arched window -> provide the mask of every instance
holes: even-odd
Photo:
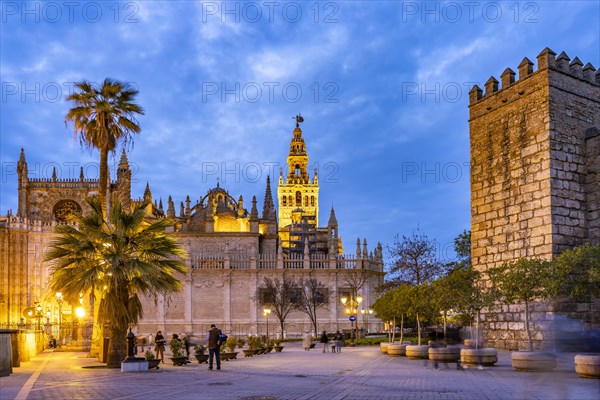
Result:
[[[286,206],[287,204],[287,198],[285,195],[282,200],[283,202],[283,206]]]
[[[315,205],[315,200],[314,196],[311,196],[311,206],[314,207]]]
[[[80,205],[76,202],[72,200],[67,199],[63,199],[56,203],[53,208],[53,214],[56,221],[63,222],[70,222],[78,215],[82,215],[82,209]]]
[[[305,208],[306,207],[308,207],[308,196],[305,196],[304,201]]]
[[[289,195],[289,201],[288,199],[289,205],[289,206],[293,206],[293,199],[292,195]]]
[[[296,165],[295,168],[295,175],[298,176],[301,174],[300,165]]]
[[[296,206],[301,207],[302,205],[302,196],[300,191],[297,191],[296,194]]]

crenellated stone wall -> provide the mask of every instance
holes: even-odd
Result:
[[[583,66],[577,57],[571,61],[564,52],[558,56],[546,47],[537,57],[538,69],[534,72],[532,62],[525,57],[518,67],[518,80],[515,73],[509,67],[501,74],[501,84],[492,76],[485,84],[485,92],[476,86],[470,91],[470,106],[472,243],[473,265],[482,271],[522,257],[550,259],[566,249],[588,242],[600,244],[598,205],[599,188],[598,177],[600,147],[600,73],[589,63]],[[497,347],[515,349],[525,340],[522,311],[519,306],[498,306],[483,315],[488,340],[495,342]],[[548,327],[555,318],[555,305],[535,304],[534,320],[537,346],[542,346],[550,336]]]

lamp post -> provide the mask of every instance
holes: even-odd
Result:
[[[369,331],[369,314],[370,316],[373,312],[373,310],[369,308],[367,309],[363,309],[362,308],[361,313],[363,316],[363,323],[365,326],[365,330],[367,334]]]
[[[63,296],[61,292],[56,292],[56,296],[58,305],[58,309],[59,329],[59,345],[62,345],[62,311],[61,307],[63,302]]]
[[[269,327],[268,318],[271,312],[271,309],[269,308],[265,308],[263,311],[263,313],[266,318],[266,342],[267,348],[269,345]]]
[[[356,325],[356,330],[355,332],[354,321],[356,321],[356,315],[359,307],[363,299],[360,295],[351,294],[349,297],[344,296],[340,299],[342,304],[345,306],[348,305],[344,312],[351,317],[349,317],[351,324],[351,329],[350,346],[354,346],[354,338],[358,336],[358,322]]]
[[[43,316],[42,307],[40,303],[39,302],[35,302],[35,316],[37,320],[37,329],[38,331],[41,330],[41,317]]]

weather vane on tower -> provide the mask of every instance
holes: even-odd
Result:
[[[304,118],[300,115],[302,114],[299,114],[295,116],[296,122],[296,128],[299,128],[299,124],[303,122],[304,122]]]

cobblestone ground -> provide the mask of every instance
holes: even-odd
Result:
[[[453,363],[435,370],[430,363],[382,354],[377,347],[344,348],[341,354],[322,353],[320,349],[305,352],[296,344],[289,344],[282,352],[222,362],[222,371],[208,371],[206,364],[200,365],[196,363],[175,367],[168,361],[160,369],[141,373],[122,373],[118,370],[99,368],[82,368],[102,365],[93,359],[86,358],[84,353],[44,352],[15,370],[11,376],[0,378],[0,399],[146,399],[237,399],[260,400],[301,399],[449,399],[483,399],[600,400],[600,380],[581,379],[574,371],[573,354],[561,354],[558,369],[550,373],[516,372],[510,367],[510,352],[499,352],[499,362],[496,366],[483,369],[473,368],[458,371]]]

